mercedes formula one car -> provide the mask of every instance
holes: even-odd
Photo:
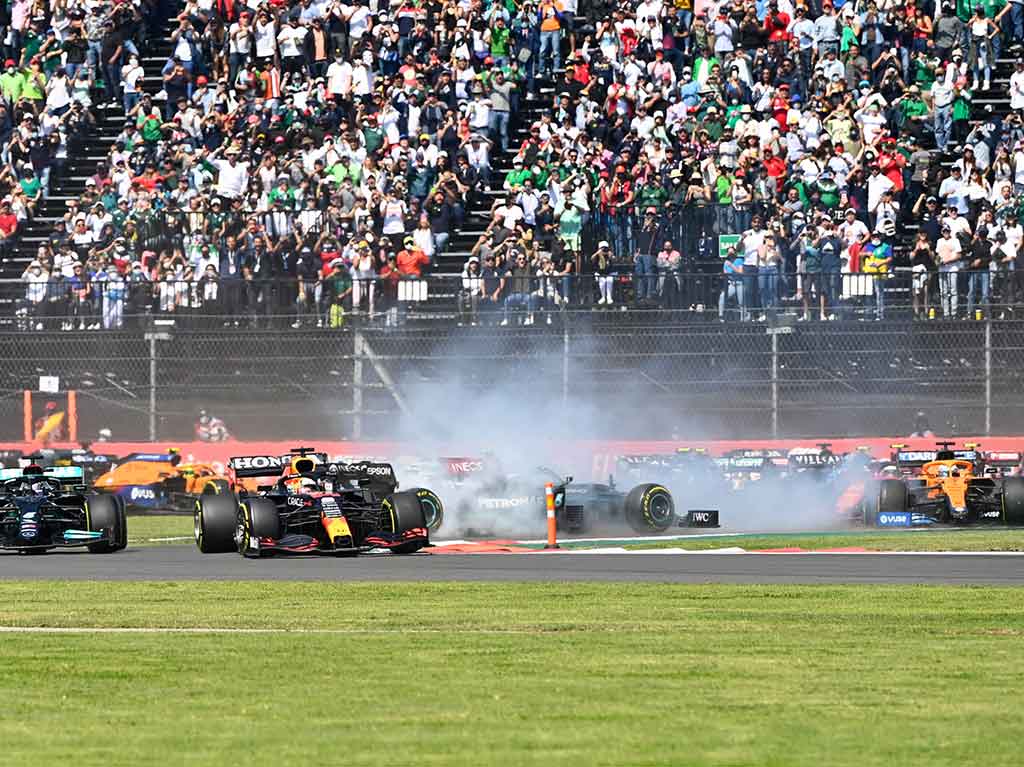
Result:
[[[429,545],[429,534],[423,501],[416,491],[398,492],[393,468],[387,463],[330,463],[324,455],[299,447],[288,456],[243,456],[230,459],[229,466],[237,480],[273,476],[276,480],[252,493],[242,488],[238,493],[202,494],[195,501],[194,528],[196,544],[202,553],[235,552],[253,558],[278,554],[306,554],[353,555],[383,548],[397,554],[411,554]],[[441,503],[431,492],[430,503]]]
[[[82,469],[73,466],[44,468],[35,463],[25,467],[0,470],[0,549],[28,553],[42,553],[55,548],[86,547],[91,553],[111,553],[125,548],[127,544],[127,524],[123,503],[116,497],[88,492],[82,481]]]
[[[677,516],[675,502],[669,489],[662,484],[650,482],[637,485],[627,492],[620,489],[611,476],[607,483],[577,482],[570,476],[563,477],[542,466],[538,471],[553,484],[556,525],[559,532],[584,533],[599,522],[623,522],[638,533],[662,533],[673,527],[718,527],[718,511],[709,509],[689,511]],[[546,493],[541,481],[530,481],[522,476],[494,480],[480,488],[471,503],[480,512],[508,514],[516,510],[524,510],[532,517],[542,520],[546,512]]]
[[[878,480],[877,504],[865,504],[864,521],[868,526],[889,527],[925,526],[938,523],[949,524],[985,523],[1019,525],[1024,524],[1024,477],[985,471],[984,456],[973,445],[963,450],[953,450],[951,442],[939,442],[937,451],[898,451],[894,457],[895,465],[886,466],[885,475]]]

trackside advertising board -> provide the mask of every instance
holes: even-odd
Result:
[[[671,453],[686,448],[703,450],[714,457],[735,451],[777,451],[784,456],[795,448],[813,448],[822,438],[780,440],[600,441],[548,444],[538,439],[534,457],[523,455],[523,460],[546,456],[552,468],[591,466],[591,479],[599,480],[615,473],[616,461],[620,456]],[[445,456],[478,456],[495,449],[493,444],[460,444],[423,446],[412,443],[356,441],[322,441],[313,446],[333,461],[369,460],[394,463],[398,469],[406,457],[435,458],[458,464],[448,470],[469,472],[476,469],[472,459],[449,458]],[[113,442],[101,444],[103,453],[115,456],[164,453],[170,448],[177,448],[185,461],[211,463],[219,470],[224,470],[230,458],[240,456],[286,456],[292,448],[310,441],[297,439],[289,441],[251,441],[164,443]],[[896,437],[851,439],[830,439],[830,450],[837,454],[864,449],[879,458],[891,456],[893,443],[901,443],[903,452],[935,453],[935,439],[911,439]],[[966,443],[978,442],[982,451],[1002,451],[1008,454],[1018,454],[1024,446],[1024,435],[1009,437],[964,437],[956,441],[958,448]],[[40,446],[27,443],[0,444],[0,450],[13,449],[30,452]]]

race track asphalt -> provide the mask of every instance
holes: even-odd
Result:
[[[119,580],[220,580],[486,581],[605,581],[703,583],[863,583],[1024,585],[1024,556],[991,554],[628,554],[525,554],[415,555],[411,556],[367,555],[353,559],[315,558],[289,558],[246,560],[234,554],[202,555],[190,545],[133,548],[111,555],[92,555],[80,550],[33,556],[0,553],[0,579]]]

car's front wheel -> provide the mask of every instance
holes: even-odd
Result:
[[[643,484],[631,489],[624,502],[624,514],[627,522],[633,530],[639,533],[658,533],[666,531],[675,519],[674,501],[669,490],[659,484]]]

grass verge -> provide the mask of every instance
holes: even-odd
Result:
[[[128,524],[129,545],[162,545],[186,543],[194,546],[193,531],[193,519],[191,515],[129,515]]]
[[[374,765],[908,765],[1019,764],[1018,736],[1024,726],[1024,612],[1020,590],[995,588],[682,586],[641,584],[48,583],[0,582],[0,626],[237,628],[339,633],[184,634],[158,633],[11,634],[3,638],[0,729],[5,765],[327,764]]]
[[[982,530],[922,530],[895,532],[807,533],[727,535],[695,538],[677,537],[670,540],[645,542],[625,545],[627,549],[681,548],[688,550],[705,550],[729,547],[739,547],[749,550],[787,548],[797,547],[807,550],[856,547],[862,547],[870,551],[961,551],[965,552],[992,551],[1005,552],[1024,551],[1024,529],[989,528]]]

